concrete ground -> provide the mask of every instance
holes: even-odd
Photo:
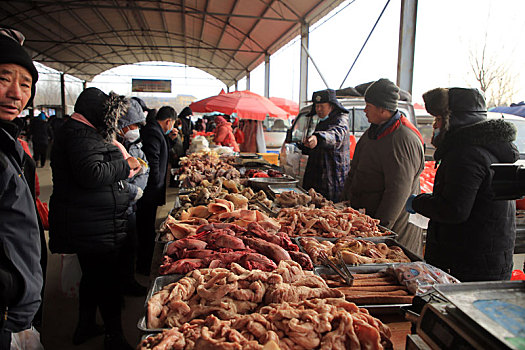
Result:
[[[61,292],[60,283],[60,270],[61,260],[59,254],[51,254],[48,250],[48,261],[44,303],[43,321],[41,327],[37,328],[41,335],[41,341],[46,350],[92,350],[103,349],[103,336],[99,336],[90,340],[83,344],[76,346],[72,344],[72,336],[77,323],[78,311],[78,298],[67,297]],[[124,306],[122,312],[123,327],[126,339],[134,347],[138,344],[142,336],[141,332],[137,327],[137,323],[144,314],[144,307],[145,297],[125,297]],[[48,162],[44,168],[37,168],[40,184],[40,199],[44,202],[48,202],[52,191],[51,169]],[[157,214],[158,222],[164,219],[173,206],[174,196],[173,188],[168,187],[167,204],[159,209]],[[150,287],[150,277],[137,274],[137,279],[142,285]],[[99,324],[103,324],[99,314],[98,319]]]

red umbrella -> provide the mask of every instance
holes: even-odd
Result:
[[[282,109],[288,112],[292,115],[296,116],[299,112],[299,104],[294,101],[288,99],[277,97],[270,97],[269,99],[276,105]]]
[[[188,106],[195,112],[204,113],[218,111],[229,115],[236,113],[238,117],[242,119],[263,120],[268,116],[281,119],[288,119],[290,114],[277,106],[268,99],[253,92],[246,90],[244,91],[236,91],[209,97],[205,99],[194,102]]]

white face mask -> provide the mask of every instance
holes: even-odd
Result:
[[[124,134],[124,138],[129,142],[131,143],[136,141],[140,136],[140,130],[138,129],[130,129]]]

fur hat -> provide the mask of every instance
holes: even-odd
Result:
[[[108,95],[97,88],[91,87],[84,90],[79,96],[75,104],[74,111],[82,115],[93,125],[106,141],[112,142],[117,129],[117,123],[120,116],[126,113],[129,106],[129,101],[124,97],[112,92]]]
[[[312,101],[313,103],[312,108],[309,114],[311,116],[316,114],[315,107],[316,103],[330,103],[334,106],[334,110],[338,110],[342,113],[348,113],[349,111],[345,108],[343,106],[338,100],[336,96],[336,91],[332,89],[327,89],[314,92],[312,96]]]
[[[400,97],[399,92],[399,88],[394,83],[387,79],[382,78],[369,85],[365,92],[364,96],[366,102],[371,104],[377,107],[383,108],[389,111],[393,112],[397,110],[398,106],[398,101]]]
[[[433,116],[447,117],[450,115],[449,104],[448,89],[444,88],[436,88],[426,92],[422,95],[427,112]]]
[[[123,129],[123,128],[134,124],[145,125],[146,121],[146,118],[140,105],[135,99],[129,99],[130,104],[127,113],[121,116],[118,121],[118,129]]]
[[[36,91],[36,83],[38,80],[38,72],[30,56],[20,44],[13,37],[1,34],[0,37],[0,64],[16,64],[23,67],[28,70],[32,77],[31,93],[31,97],[28,101],[25,107],[30,104],[35,95]]]

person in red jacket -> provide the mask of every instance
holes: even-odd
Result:
[[[235,152],[240,152],[239,146],[235,139],[235,137],[232,130],[231,123],[227,121],[223,116],[219,115],[215,117],[216,128],[214,141],[215,145],[232,147]]]

